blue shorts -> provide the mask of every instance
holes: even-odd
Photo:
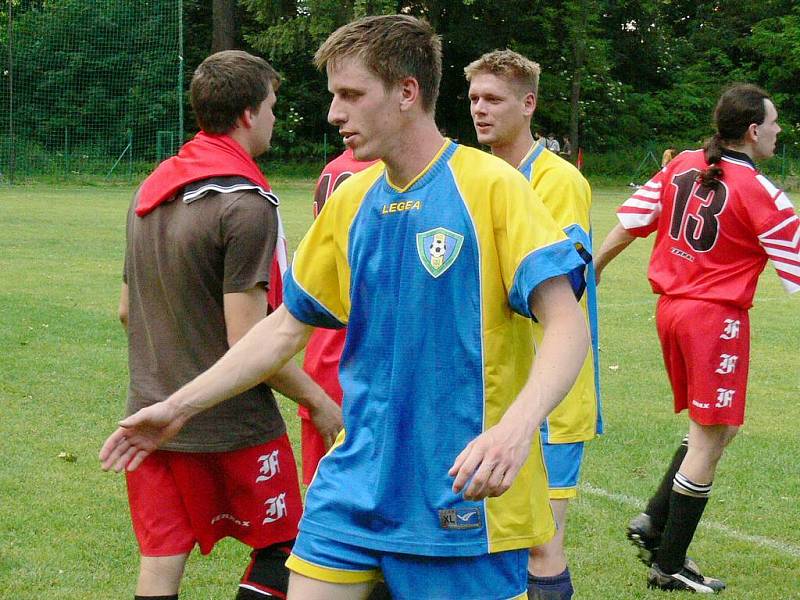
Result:
[[[524,549],[465,557],[432,557],[380,551],[351,545],[341,541],[301,532],[298,537],[286,565],[290,570],[310,578],[340,584],[353,584],[384,580],[395,600],[411,600],[420,598],[423,589],[425,599],[436,600],[521,600],[526,598],[528,549]]]
[[[543,451],[548,478],[549,495],[551,499],[568,499],[577,496],[577,488],[584,450],[584,442],[577,442],[573,443],[559,444],[542,443]]]

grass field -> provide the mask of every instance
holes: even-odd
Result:
[[[99,446],[121,415],[127,374],[125,340],[116,315],[129,187],[59,188],[34,186],[0,190],[0,599],[108,599],[131,598],[138,557],[130,528],[122,476],[100,472],[96,458]],[[648,243],[639,241],[606,271],[600,293],[601,323],[601,362],[606,434],[588,447],[581,494],[571,507],[568,548],[578,599],[664,598],[645,589],[645,570],[622,535],[627,522],[641,507],[686,428],[686,417],[672,415],[670,394],[662,366],[652,317],[654,300],[645,278]],[[785,295],[768,265],[752,313],[753,347],[747,424],[722,461],[704,522],[690,551],[708,573],[727,579],[729,599],[800,598],[800,433],[797,300]],[[231,599],[247,553],[237,542],[225,541],[210,557],[190,559],[181,598],[201,600]],[[312,181],[274,181],[283,202],[282,213],[293,248],[310,222]],[[595,189],[595,237],[599,241],[614,223],[613,209],[627,192],[626,188]],[[298,428],[291,405],[284,411],[296,440]]]

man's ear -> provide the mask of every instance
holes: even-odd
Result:
[[[758,129],[757,129],[759,125],[755,123],[751,123],[748,127],[745,135],[746,141],[753,143],[757,143],[758,139]]]
[[[408,76],[404,78],[399,85],[400,94],[401,94],[400,110],[403,111],[409,110],[413,105],[421,101],[420,94],[420,87],[416,78]]]
[[[244,127],[245,129],[249,129],[252,127],[253,119],[254,115],[252,109],[248,107],[243,112],[237,119],[236,127]]]
[[[523,112],[525,116],[532,116],[535,111],[536,107],[536,96],[531,91],[523,98]]]

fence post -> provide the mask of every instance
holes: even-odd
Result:
[[[784,142],[782,145],[781,174],[781,187],[785,189],[786,183],[786,145]]]
[[[68,132],[68,127],[64,126],[64,162],[65,176],[69,176],[70,169],[69,160]]]
[[[133,139],[133,135],[132,130],[130,127],[127,131],[128,137],[128,176],[129,180],[132,179],[132,163],[133,145],[132,147]]]
[[[184,138],[184,94],[183,90],[184,84],[184,77],[183,73],[184,65],[184,58],[183,23],[182,19],[183,13],[183,0],[178,0],[178,7],[178,79],[177,83],[178,117],[179,138],[178,143],[179,147],[183,144]]]
[[[8,0],[8,66],[9,88],[9,143],[10,141],[9,155],[10,159],[9,164],[9,185],[13,185],[14,181],[16,154],[14,131],[14,106],[13,101],[14,97],[13,90],[13,28],[12,5],[12,0]]]

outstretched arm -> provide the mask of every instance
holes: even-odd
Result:
[[[120,427],[107,439],[100,452],[101,467],[106,470],[133,470],[156,448],[176,434],[190,417],[254,386],[276,373],[286,361],[305,345],[312,328],[296,320],[282,305],[278,310],[258,323],[213,366],[163,401],[145,408],[120,422]]]
[[[464,492],[464,498],[475,500],[491,496],[499,496],[509,488],[529,454],[533,437],[545,418],[570,390],[584,362],[588,349],[589,338],[585,319],[566,277],[561,276],[542,282],[534,291],[531,301],[531,309],[543,326],[544,336],[525,385],[499,422],[469,443],[456,459],[449,472],[455,479],[452,490],[457,493],[471,480]]]
[[[603,242],[600,249],[596,254],[594,258],[594,262],[596,281],[599,284],[602,270],[619,254],[627,248],[637,237],[631,235],[622,225],[617,224],[606,237]]]

